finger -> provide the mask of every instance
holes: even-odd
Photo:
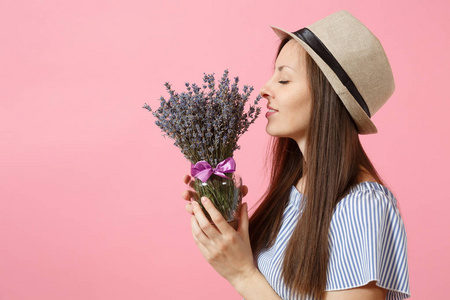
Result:
[[[212,226],[209,220],[207,219],[200,206],[196,201],[192,201],[192,205],[195,216],[199,225],[201,229],[206,235],[209,239],[213,239],[220,235],[220,232],[216,228]]]
[[[192,188],[194,187],[194,181],[193,181],[191,176],[187,174],[186,174],[183,179],[184,183],[188,185]]]
[[[248,187],[245,185],[243,185],[242,188],[242,195],[243,197],[247,195],[248,191]]]
[[[248,236],[249,217],[248,216],[248,205],[245,201],[241,207],[240,212],[240,219],[237,231],[241,233],[244,237]]]
[[[185,210],[189,213],[193,215],[194,215],[192,207],[192,204],[191,203],[187,203],[185,207]]]
[[[204,247],[210,244],[210,240],[209,239],[205,234],[200,227],[196,218],[194,214],[192,217],[191,215],[191,223],[192,233],[197,245],[200,247],[201,246],[202,246],[204,250],[206,248]]]
[[[212,202],[206,197],[202,197],[201,200],[203,204],[203,205],[211,217],[212,220],[222,234],[230,230],[230,229],[234,231],[234,229],[228,223],[222,215],[216,208]]]
[[[193,237],[195,242],[197,246],[200,250],[205,258],[209,257],[209,252],[208,248],[205,247],[197,238],[193,233]]]
[[[189,201],[192,199],[198,200],[199,199],[198,194],[194,191],[188,190],[186,190],[181,193],[181,196],[184,200]]]
[[[189,191],[186,190],[181,193],[181,197],[185,200],[189,201],[190,199],[190,195]]]

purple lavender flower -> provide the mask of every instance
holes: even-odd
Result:
[[[261,108],[256,106],[261,98],[259,94],[245,113],[245,106],[253,90],[252,86],[244,85],[242,94],[239,93],[239,77],[234,77],[234,81],[230,88],[229,72],[227,68],[217,85],[214,77],[215,73],[209,74],[204,73],[203,81],[201,85],[194,83],[185,82],[187,91],[179,94],[172,89],[169,81],[164,84],[170,96],[168,100],[160,96],[160,106],[155,112],[146,102],[143,107],[150,111],[156,119],[155,124],[166,134],[162,135],[173,139],[185,157],[194,164],[202,159],[215,166],[219,162],[229,157],[233,157],[233,152],[241,147],[236,143],[241,135],[247,131],[250,125],[254,122],[261,112]]]

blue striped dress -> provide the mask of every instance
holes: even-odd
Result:
[[[352,188],[347,196],[340,201],[334,209],[329,232],[329,259],[327,272],[326,291],[343,290],[365,285],[371,281],[376,280],[377,285],[388,290],[386,299],[392,300],[410,298],[409,278],[407,254],[407,239],[405,227],[397,207],[397,201],[391,192],[384,186],[375,182],[367,181],[359,183]],[[299,217],[302,194],[292,185],[289,202],[284,212],[282,224],[274,245],[259,254],[257,258],[258,268],[277,294],[283,299],[313,300],[315,298],[296,295],[284,285],[281,275],[281,268],[285,249]]]

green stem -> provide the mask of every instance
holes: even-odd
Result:
[[[239,191],[234,183],[232,174],[227,174],[228,179],[223,178],[214,174],[204,183],[200,180],[196,178],[194,184],[194,188],[200,198],[204,196],[211,200],[211,201],[217,209],[227,221],[233,218],[234,212],[238,205],[238,200],[236,196],[239,196]],[[212,221],[210,216],[201,203],[199,203],[209,221]]]

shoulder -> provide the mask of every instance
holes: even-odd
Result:
[[[351,210],[370,209],[378,210],[391,209],[397,210],[397,200],[391,191],[386,187],[376,182],[370,181],[365,181],[357,184],[351,188],[348,194],[339,201],[335,208],[335,213]]]
[[[336,205],[330,225],[329,236],[329,250],[330,258],[328,268],[329,273],[327,291],[347,289],[364,286],[371,280],[376,280],[376,285],[388,290],[387,299],[401,299],[409,297],[409,282],[407,252],[407,239],[405,227],[397,207],[397,200],[389,189],[377,182],[361,182],[352,188],[348,194]]]
[[[330,227],[331,242],[349,242],[349,239],[354,240],[364,239],[366,243],[369,239],[373,243],[383,242],[378,239],[386,239],[384,242],[389,239],[393,238],[393,235],[398,235],[406,244],[406,230],[401,216],[397,206],[397,200],[389,189],[379,183],[373,182],[361,182],[353,187],[347,195],[341,199],[334,209]],[[345,238],[337,235],[342,232],[346,233]]]
[[[376,182],[361,182],[353,187],[347,195],[339,201],[334,210],[330,226],[330,243],[339,247],[343,246],[348,247],[347,244],[353,242],[361,246],[361,241],[374,244],[387,242],[386,240],[393,238],[393,235],[399,234],[406,244],[406,232],[404,224],[397,206],[397,200],[388,188]],[[384,241],[378,240],[383,238]],[[356,251],[359,249],[352,248]]]

